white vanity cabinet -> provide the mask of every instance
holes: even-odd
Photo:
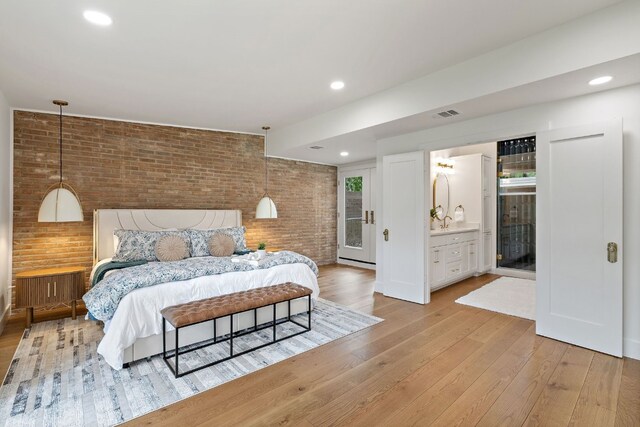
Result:
[[[429,277],[430,281],[430,287],[432,291],[464,279],[478,273],[478,263],[479,233],[477,229],[466,229],[464,230],[450,230],[432,233],[430,241]]]
[[[442,283],[445,281],[446,267],[444,249],[446,247],[433,247],[430,251],[430,283]]]

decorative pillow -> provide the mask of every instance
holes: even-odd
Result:
[[[247,229],[243,226],[238,227],[231,227],[203,230],[191,229],[187,230],[189,234],[191,247],[190,248],[191,256],[196,257],[207,256],[211,255],[208,246],[209,241],[214,234],[223,234],[231,236],[233,238],[235,245],[234,251],[237,252],[246,250],[246,242],[244,234]]]
[[[114,231],[114,235],[118,238],[119,243],[115,254],[112,261],[123,262],[144,260],[149,261],[156,261],[156,243],[159,238],[169,235],[176,235],[182,237],[187,242],[189,242],[189,234],[184,231],[154,231],[126,230],[120,229]]]
[[[182,236],[173,234],[174,235],[166,235],[158,238],[155,247],[155,254],[157,259],[162,262],[173,261],[178,261],[187,258],[189,255],[188,245],[186,241]]]
[[[235,243],[232,237],[226,234],[220,233],[216,233],[211,236],[208,243],[208,248],[211,255],[215,257],[225,257],[233,255],[235,248]]]

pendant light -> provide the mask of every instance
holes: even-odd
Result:
[[[263,196],[259,202],[256,209],[256,219],[273,219],[277,218],[277,210],[275,204],[271,198],[268,193],[268,167],[267,144],[267,135],[270,128],[269,126],[263,126],[262,128],[265,132],[264,146],[265,168],[265,192]]]
[[[46,196],[42,200],[38,216],[38,222],[74,222],[83,221],[83,212],[77,195],[71,186],[63,182],[63,166],[62,107],[68,105],[68,102],[60,100],[54,100],[53,103],[59,107],[59,182],[48,188]]]

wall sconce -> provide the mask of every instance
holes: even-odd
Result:
[[[451,159],[437,159],[435,162],[435,170],[436,174],[441,173],[450,175],[454,174],[454,164],[455,162]]]

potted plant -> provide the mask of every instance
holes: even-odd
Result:
[[[258,244],[258,248],[257,252],[260,258],[262,258],[266,256],[266,243],[264,242],[259,242]]]
[[[432,230],[435,229],[435,222],[438,218],[437,216],[437,212],[436,208],[431,208],[430,211],[430,219],[431,219],[430,223],[430,227]]]

